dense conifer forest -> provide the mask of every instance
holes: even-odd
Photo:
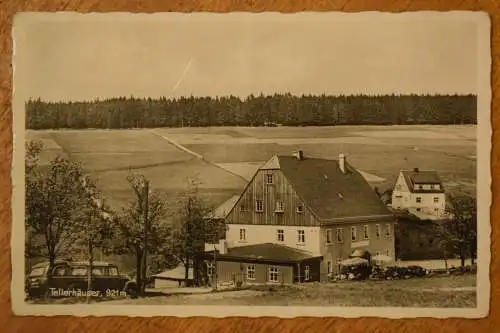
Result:
[[[308,95],[296,96],[289,94],[275,94],[273,95],[251,95],[243,99],[234,96],[220,97],[183,97],[171,99],[163,97],[158,99],[126,97],[99,100],[75,102],[48,102],[37,99],[29,100],[26,104],[26,125],[28,129],[89,128],[103,128],[110,129],[133,128],[175,127],[236,126],[278,126],[370,125],[413,124],[475,124],[477,120],[476,95],[384,95],[380,96],[358,95],[339,96],[335,95]]]

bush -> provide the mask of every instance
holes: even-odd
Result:
[[[388,267],[384,269],[376,266],[372,269],[372,273],[370,275],[370,279],[385,279],[389,280],[398,279],[406,279],[418,277],[424,277],[428,275],[427,271],[423,268],[419,266],[400,267],[394,266]]]

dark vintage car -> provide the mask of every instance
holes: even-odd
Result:
[[[48,277],[49,263],[45,262],[39,263],[33,266],[30,273],[27,278],[27,292],[30,297],[38,297],[42,296],[55,297],[62,297],[83,296],[90,290],[93,297],[117,297],[121,296],[130,297],[135,297],[137,294],[136,283],[127,276],[120,274],[117,266],[106,262],[99,262],[97,261],[92,263],[92,278],[91,289],[88,288],[89,262],[74,262],[70,260],[55,261],[50,282]]]

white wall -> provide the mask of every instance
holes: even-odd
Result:
[[[412,212],[418,213],[417,208],[423,213],[434,215],[438,217],[444,215],[446,204],[446,198],[444,193],[411,193],[408,188],[401,174],[400,174],[393,192],[392,199],[392,207],[395,209],[408,209]],[[417,204],[417,197],[421,197],[421,202]],[[434,204],[434,198],[438,197],[438,202]]]
[[[311,253],[316,254],[320,253],[321,236],[320,231],[320,227],[290,226],[264,225],[227,224],[226,240],[228,247],[232,247],[263,243],[272,243],[279,244],[311,252]],[[305,236],[305,243],[302,244],[298,242],[298,230],[304,230]],[[284,241],[279,243],[277,236],[277,230],[282,229],[284,232]],[[246,237],[244,241],[240,240],[240,229],[245,229]]]

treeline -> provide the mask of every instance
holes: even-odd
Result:
[[[83,128],[107,128],[112,129],[129,128],[179,127],[232,126],[274,126],[278,125],[291,126],[355,125],[426,124],[475,124],[477,120],[476,95],[391,95],[378,96],[358,95],[341,96],[325,95],[316,96],[310,95],[296,96],[289,94],[276,94],[267,96],[261,95],[257,96],[251,95],[244,99],[235,96],[221,97],[184,97],[169,99],[163,97],[158,99],[126,97],[100,100],[77,102],[48,102],[37,99],[26,102],[26,127],[30,129]]]

